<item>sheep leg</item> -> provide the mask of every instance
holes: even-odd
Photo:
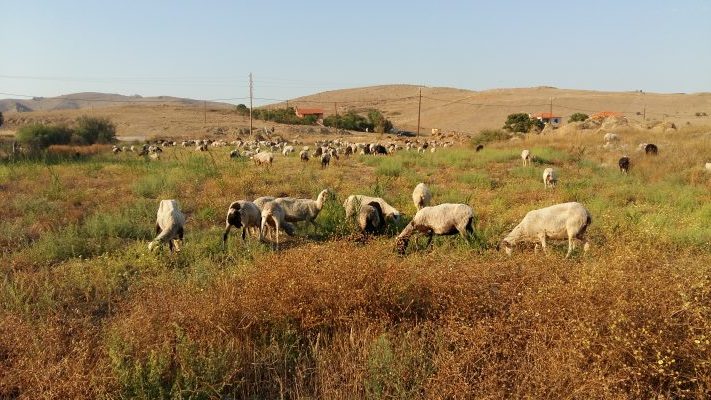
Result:
[[[242,231],[242,238],[243,242],[246,241],[246,235],[247,231],[246,233],[247,228],[243,226]]]
[[[168,241],[169,248],[171,253],[173,253],[174,249],[173,239],[172,241],[172,239]]]
[[[231,228],[231,224],[227,223],[225,229],[223,232],[222,238],[223,240],[223,244],[226,244],[228,238],[229,232]]]
[[[160,234],[161,230],[160,225],[156,223],[156,235]]]
[[[544,254],[547,254],[546,239],[546,238],[545,234],[538,235],[541,242],[541,246]]]
[[[569,258],[569,257],[574,249],[575,247],[575,241],[573,236],[571,235],[570,234],[568,241],[569,241],[569,245],[567,253],[565,257],[565,258]]]
[[[434,233],[433,231],[429,231],[428,235],[428,239],[426,244],[425,249],[429,249],[431,245],[433,239]]]
[[[275,248],[277,252],[279,248],[279,220],[278,222],[275,218],[276,239],[276,246]]]

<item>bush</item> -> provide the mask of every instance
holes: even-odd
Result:
[[[360,131],[372,130],[373,126],[366,117],[360,115],[352,111],[350,111],[342,115],[332,115],[324,119],[323,123],[326,126],[349,130]]]
[[[380,111],[373,109],[368,112],[368,120],[372,126],[372,130],[377,133],[385,133],[390,131],[393,127],[392,122],[385,118]]]
[[[236,113],[240,115],[249,115],[249,108],[245,106],[247,105],[242,104],[238,104],[235,109]]]
[[[279,123],[297,125],[312,125],[317,121],[317,117],[313,115],[306,116],[302,118],[296,116],[295,111],[293,107],[286,107],[288,108],[276,109],[252,109],[252,116],[255,118],[267,121],[271,121]],[[246,112],[248,115],[248,110],[245,106]],[[241,109],[239,105],[237,109]]]
[[[586,120],[590,117],[587,114],[583,113],[575,113],[571,115],[568,121],[568,123],[577,122],[581,122]]]
[[[16,139],[20,144],[24,145],[34,151],[45,149],[52,145],[69,144],[73,132],[68,127],[61,125],[47,125],[35,123],[33,124],[24,126],[19,129],[16,134]]]
[[[94,117],[82,116],[76,119],[76,126],[73,137],[73,140],[81,144],[94,144],[98,143],[103,144],[115,142],[116,138],[115,125],[107,118],[100,118]]]
[[[2,112],[0,112],[0,127],[2,126],[4,122],[4,118]]]
[[[528,114],[524,113],[517,113],[508,115],[507,119],[503,127],[506,131],[513,132],[526,133],[530,131],[533,126],[537,126],[542,129],[543,125],[541,121],[535,120],[530,118]]]
[[[507,140],[510,138],[510,134],[500,129],[484,129],[479,132],[472,140],[472,145],[475,146],[488,143]]]

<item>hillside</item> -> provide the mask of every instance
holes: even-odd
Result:
[[[642,121],[665,120],[678,125],[711,125],[711,119],[707,116],[696,117],[696,112],[711,115],[711,93],[681,94],[666,94],[631,92],[608,92],[564,89],[545,87],[477,91],[449,88],[422,87],[421,132],[426,134],[432,128],[469,133],[474,133],[486,128],[500,128],[508,114],[518,112],[531,113],[550,110],[552,100],[554,114],[562,116],[564,122],[575,112],[594,113],[600,111],[613,111],[621,113],[631,120]],[[68,123],[80,115],[107,116],[116,124],[118,136],[132,138],[164,136],[175,137],[189,137],[210,135],[216,132],[232,133],[249,125],[248,119],[232,112],[232,105],[223,103],[206,103],[196,100],[163,96],[146,98],[94,93],[81,93],[62,97],[33,100],[0,100],[0,108],[5,115],[6,125],[0,134],[13,134],[16,128],[33,121]],[[317,107],[323,108],[326,116],[335,112],[358,111],[373,108],[381,109],[398,129],[417,130],[419,86],[409,85],[386,85],[323,92],[290,100],[288,106]],[[255,120],[254,127],[273,126],[278,124]],[[36,111],[16,112],[15,103]],[[264,107],[284,107],[286,103],[277,103]],[[296,130],[284,127],[288,132]],[[5,111],[9,103],[11,110]]]

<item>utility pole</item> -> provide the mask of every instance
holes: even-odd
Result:
[[[643,108],[643,121],[646,121],[646,104]]]
[[[549,118],[550,116],[549,121],[552,121],[553,115],[553,97],[551,97],[550,100],[550,106],[549,111],[550,113]]]
[[[252,136],[253,122],[252,118],[253,98],[253,85],[252,74],[250,71],[249,78],[249,89],[250,103],[250,107],[249,111],[250,111],[249,115],[250,121],[250,137]]]
[[[336,129],[340,128],[339,127],[338,111],[337,108],[337,102],[334,102],[334,113],[336,117],[335,120]]]
[[[417,134],[418,138],[420,134],[420,127],[421,107],[421,101],[422,97],[421,92],[421,87],[419,90],[418,110],[417,130]]]

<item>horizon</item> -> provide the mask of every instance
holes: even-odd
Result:
[[[711,25],[705,23],[711,14],[711,4],[698,0],[688,0],[672,4],[635,1],[621,4],[606,0],[592,9],[585,5],[551,1],[536,4],[536,10],[546,10],[546,17],[537,16],[525,2],[512,1],[501,4],[450,2],[444,5],[362,2],[357,8],[317,1],[273,6],[279,9],[265,14],[264,4],[235,4],[224,2],[170,4],[166,2],[118,4],[82,1],[63,5],[44,0],[20,4],[10,3],[3,9],[7,22],[0,25],[0,35],[9,39],[3,45],[4,61],[0,67],[0,92],[4,98],[52,97],[89,92],[148,97],[167,96],[238,104],[249,100],[248,74],[253,73],[255,107],[328,91],[387,85],[409,85],[478,91],[543,87],[607,92],[684,93],[711,93],[711,52],[698,51],[711,43]]]

